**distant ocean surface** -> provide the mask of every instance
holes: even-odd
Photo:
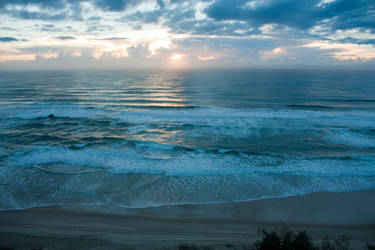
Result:
[[[0,210],[52,205],[104,205],[126,207],[142,207],[166,205],[241,201],[308,194],[314,192],[340,192],[375,188],[375,71],[327,70],[203,70],[195,71],[54,72],[0,72]]]

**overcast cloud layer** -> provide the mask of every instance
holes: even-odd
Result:
[[[207,0],[194,1],[174,0],[9,0],[0,0],[0,69],[47,68],[78,68],[172,67],[176,68],[195,67],[241,67],[264,66],[338,66],[373,67],[375,63],[375,1],[369,0]]]

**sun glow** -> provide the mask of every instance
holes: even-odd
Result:
[[[186,68],[188,66],[189,62],[189,58],[187,55],[180,53],[176,53],[172,54],[170,55],[172,56],[168,57],[169,61],[168,60],[167,65],[169,68],[178,69]]]
[[[179,60],[183,58],[184,57],[186,56],[183,54],[174,54],[174,55],[170,57],[170,59],[175,60]]]

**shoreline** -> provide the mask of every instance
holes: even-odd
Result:
[[[306,195],[281,198],[273,198],[242,202],[192,205],[178,205],[142,208],[130,208],[116,209],[104,206],[97,208],[92,206],[80,207],[64,207],[58,206],[33,208],[24,210],[14,210],[0,211],[0,239],[2,244],[19,249],[46,248],[50,249],[76,247],[87,249],[97,246],[108,249],[130,248],[143,249],[170,247],[174,247],[182,243],[211,244],[223,244],[227,243],[244,244],[250,244],[261,237],[260,230],[264,229],[269,230],[273,229],[306,230],[316,241],[327,235],[332,240],[345,234],[350,237],[353,249],[365,249],[366,242],[375,242],[375,190],[360,191],[339,193],[314,193]]]

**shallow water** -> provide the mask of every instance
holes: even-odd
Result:
[[[0,210],[59,204],[65,205],[100,204],[128,207],[142,207],[175,204],[225,202],[297,195],[315,192],[341,192],[375,188],[375,73],[370,71],[275,70],[209,70],[164,72],[150,71],[126,72],[0,72]]]

